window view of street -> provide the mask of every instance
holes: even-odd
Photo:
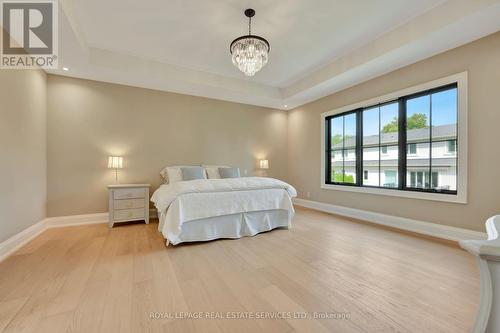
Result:
[[[336,116],[330,117],[330,171],[331,183],[348,184],[357,184],[359,174],[359,185],[366,186],[392,188],[400,188],[400,171],[405,175],[405,188],[424,189],[438,191],[457,191],[457,87],[425,93],[395,101]],[[400,132],[402,123],[406,124],[404,131],[406,154],[404,161],[405,169],[400,164]],[[404,103],[405,113],[404,123],[399,118],[401,103]],[[361,163],[357,163],[357,156],[361,157]],[[362,168],[358,172],[359,164]],[[357,135],[362,135],[361,140]]]

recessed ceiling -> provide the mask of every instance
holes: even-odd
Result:
[[[388,0],[368,1],[320,0],[312,1],[294,0],[224,1],[220,0],[204,1],[185,0],[181,1],[66,0],[61,2],[60,33],[60,64],[71,68],[70,72],[50,71],[60,74],[222,99],[277,108],[294,107],[346,87],[499,30],[500,1],[438,0]],[[266,38],[272,44],[268,64],[253,77],[248,78],[232,65],[229,52],[229,44],[234,38],[247,32],[247,20],[242,13],[246,7],[255,8],[256,14],[252,21],[253,32]],[[402,59],[396,54],[398,50],[414,51]]]
[[[219,0],[203,1],[186,0],[182,1],[163,1],[86,0],[76,2],[77,17],[89,46],[110,51],[146,58],[169,64],[241,79],[247,79],[230,62],[229,43],[235,38],[247,32],[247,18],[242,14],[249,1],[236,1],[232,2]],[[331,59],[367,42],[442,2],[442,0],[403,1],[399,0],[345,1],[319,0],[315,1],[289,0],[273,1],[261,0],[250,3],[256,12],[253,22],[253,33],[263,35],[271,44],[270,62],[263,70],[249,80],[271,86],[285,87],[293,80]]]

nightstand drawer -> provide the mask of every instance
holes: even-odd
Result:
[[[145,216],[145,211],[142,207],[138,209],[133,209],[115,210],[113,214],[113,220],[116,221],[122,220],[143,219]]]
[[[145,196],[146,190],[143,188],[127,188],[125,189],[115,189],[114,191],[113,198],[116,199],[127,199],[140,198],[144,198]]]
[[[145,199],[143,198],[141,199],[128,199],[114,200],[113,207],[114,205],[114,209],[119,210],[126,209],[143,208],[145,205]]]

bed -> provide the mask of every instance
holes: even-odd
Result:
[[[296,190],[290,185],[277,179],[260,177],[242,177],[240,178],[214,179],[200,179],[184,181],[161,185],[154,193],[151,199],[158,212],[159,222],[159,231],[163,234],[167,246],[171,244],[176,245],[184,242],[205,241],[223,238],[237,238],[254,235],[277,228],[290,228],[294,213],[293,205],[291,199],[296,196]]]

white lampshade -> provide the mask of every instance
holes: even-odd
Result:
[[[269,169],[269,163],[267,159],[262,159],[264,160],[260,160],[260,168],[263,169]]]
[[[109,156],[108,159],[108,168],[113,169],[119,169],[123,168],[123,157],[119,156]]]

